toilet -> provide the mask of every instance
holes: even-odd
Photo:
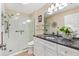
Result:
[[[34,41],[30,41],[29,43],[28,41],[28,54],[29,54],[33,55],[33,51]]]

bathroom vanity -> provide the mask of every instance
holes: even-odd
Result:
[[[51,36],[37,35],[35,36],[34,37],[34,55],[37,56],[79,56],[79,39],[73,39],[73,41],[68,40],[61,38],[63,37]]]

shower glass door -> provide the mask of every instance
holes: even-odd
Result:
[[[30,22],[26,22],[27,18],[23,16],[18,17],[16,20],[13,16],[13,18],[10,18],[9,23],[10,24],[9,29],[9,36],[5,36],[7,35],[3,36],[6,37],[4,39],[4,43],[6,43],[6,50],[2,52],[4,53],[1,54],[5,55],[9,55],[16,52],[26,49],[27,47],[28,41],[29,43],[32,39],[33,41],[34,29],[34,21],[31,17],[30,21],[31,20]],[[25,22],[27,23],[24,23]]]

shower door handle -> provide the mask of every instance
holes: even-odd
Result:
[[[6,48],[6,44],[3,44],[3,32],[1,32],[1,40],[0,47],[3,51],[4,49],[2,48]]]
[[[0,48],[2,48],[3,44],[3,32],[1,32],[1,37]]]
[[[3,32],[1,32],[1,37],[0,48],[2,48],[3,44]]]

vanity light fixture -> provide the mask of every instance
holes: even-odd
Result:
[[[53,3],[48,9],[47,14],[50,14],[48,15],[52,14],[52,13],[60,10],[69,5],[66,3]]]
[[[56,3],[55,6],[56,8],[60,6],[60,3]]]
[[[47,14],[51,15],[53,12],[51,8],[49,6]]]
[[[56,13],[57,9],[57,8],[55,8],[54,10]]]
[[[51,11],[47,12],[47,14],[51,15],[53,12],[54,11]]]
[[[69,5],[67,3],[63,3],[59,8],[59,9],[63,9],[65,7]]]
[[[51,7],[52,10],[56,7],[52,4]]]
[[[60,10],[64,8],[63,6],[60,6],[59,9]]]
[[[61,4],[65,7],[69,5],[67,3],[63,3]]]
[[[50,15],[53,13],[51,12],[46,13]]]
[[[48,12],[52,12],[52,10],[49,6],[48,11]]]

